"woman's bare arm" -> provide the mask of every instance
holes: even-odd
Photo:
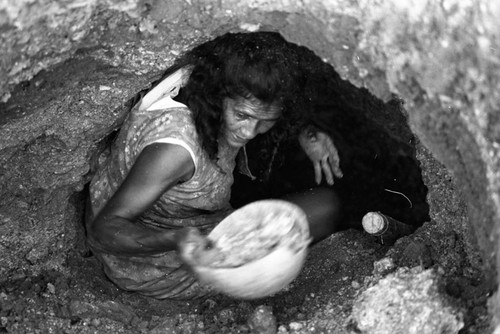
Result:
[[[156,143],[146,146],[138,157],[126,178],[120,187],[93,221],[88,224],[88,237],[93,247],[115,254],[142,255],[154,254],[176,249],[178,237],[176,230],[159,230],[135,223],[136,219],[147,209],[167,190],[176,184],[189,179],[194,172],[194,163],[188,151],[181,146],[163,143]]]

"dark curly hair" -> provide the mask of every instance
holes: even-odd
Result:
[[[254,97],[266,104],[278,103],[282,110],[282,117],[267,135],[269,148],[276,144],[283,138],[296,132],[303,122],[300,97],[304,82],[304,77],[296,47],[284,39],[278,32],[259,32],[243,33],[227,33],[195,47],[181,56],[163,75],[157,83],[177,70],[188,66],[193,69],[187,83],[180,91],[177,100],[187,105],[192,112],[194,121],[200,140],[200,144],[212,159],[217,160],[218,146],[217,141],[222,124],[223,99],[227,97],[231,98],[240,97],[249,98]]]

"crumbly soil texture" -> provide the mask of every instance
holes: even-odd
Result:
[[[1,332],[10,333],[277,333],[360,333],[351,315],[354,300],[359,293],[378,280],[373,276],[374,262],[384,257],[390,248],[357,230],[348,230],[334,235],[311,249],[307,263],[299,277],[287,288],[274,296],[259,300],[243,301],[221,296],[195,301],[160,301],[119,290],[105,278],[96,259],[73,252],[68,257],[68,266],[73,268],[70,276],[64,276],[56,272],[47,272],[35,277],[26,276],[3,282],[0,288],[1,316]],[[464,309],[466,314],[464,333],[484,333],[487,327],[485,303],[485,288],[480,275],[469,278],[458,274],[468,268],[459,268],[461,262],[449,264],[456,267],[457,274],[443,278],[445,293],[452,295],[455,306]],[[401,261],[418,263],[424,261],[432,262],[432,255],[425,255],[423,250],[418,249]],[[406,240],[412,247],[426,249],[422,243]]]
[[[487,333],[489,320],[486,306],[492,283],[483,270],[481,261],[470,238],[470,231],[455,230],[456,222],[467,219],[467,214],[451,176],[414,137],[406,125],[403,102],[396,98],[388,103],[379,102],[365,90],[356,89],[332,73],[334,92],[324,92],[323,96],[339,98],[334,101],[324,101],[317,97],[318,107],[330,106],[319,113],[317,123],[332,135],[338,147],[344,177],[333,186],[342,200],[345,224],[339,232],[311,247],[306,263],[300,275],[287,288],[273,296],[257,300],[236,300],[226,296],[217,295],[209,299],[190,301],[156,300],[117,289],[105,276],[96,258],[85,249],[83,227],[78,224],[74,245],[67,252],[63,270],[41,270],[36,275],[28,271],[19,271],[6,278],[0,278],[0,333],[329,333],[363,333],[352,313],[358,296],[381,279],[401,268],[415,268],[430,269],[436,272],[437,294],[462,315],[463,325],[462,333]],[[278,196],[283,193],[310,187],[314,179],[312,167],[304,156],[291,144],[283,151],[265,186],[258,184],[251,189],[246,179],[236,179],[233,203],[237,206],[259,198]],[[369,211],[380,211],[416,227],[416,231],[411,235],[400,238],[394,245],[383,244],[383,240],[368,235],[359,228],[362,215]],[[75,220],[83,220],[85,190],[73,193],[72,202],[76,209]],[[41,200],[36,188],[25,184],[24,196]],[[383,259],[390,259],[393,264],[382,270],[374,265]],[[33,145],[28,148],[43,154],[43,149]],[[320,94],[322,89],[312,89],[311,94]],[[6,188],[0,195],[11,196]],[[259,155],[258,148],[248,153]],[[326,87],[320,79],[317,87]],[[4,210],[10,201],[2,201]]]

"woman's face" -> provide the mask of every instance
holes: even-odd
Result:
[[[265,133],[272,128],[281,116],[281,108],[275,104],[265,104],[254,98],[247,99],[242,97],[236,98],[225,98],[223,104],[223,117],[224,121],[222,138],[232,147],[242,147],[252,139],[259,134]]]

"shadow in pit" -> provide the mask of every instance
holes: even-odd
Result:
[[[341,78],[331,65],[325,63],[309,50],[302,47],[307,73],[307,82],[305,92],[307,104],[306,109],[309,124],[329,134],[332,138],[339,153],[343,178],[335,180],[333,187],[341,199],[344,229],[349,228],[361,229],[361,221],[366,212],[379,211],[407,224],[417,227],[429,220],[429,207],[426,201],[427,189],[422,179],[420,166],[416,156],[415,144],[417,139],[408,126],[404,108],[404,102],[396,97],[385,103],[375,97],[367,90],[358,88]],[[272,163],[265,152],[266,135],[261,135],[247,145],[247,151],[250,170],[258,178],[253,181],[248,177],[236,172],[231,201],[235,208],[255,200],[279,197],[287,193],[303,190],[315,186],[313,165],[301,148],[295,136],[281,142]]]

